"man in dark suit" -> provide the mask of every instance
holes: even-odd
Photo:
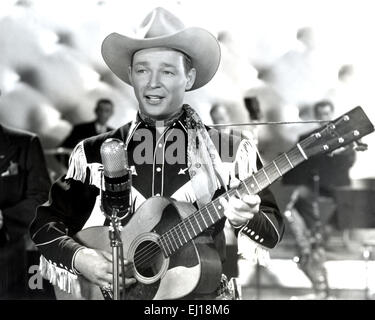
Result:
[[[47,200],[50,186],[50,179],[46,167],[44,156],[39,139],[36,135],[30,133],[8,128],[0,125],[0,253],[0,296],[4,294],[9,295],[11,290],[26,290],[26,239],[25,237],[28,233],[28,226],[34,217],[36,208]],[[18,294],[22,294],[26,292],[18,292]]]
[[[96,118],[94,121],[79,124],[74,126],[72,131],[69,135],[63,142],[60,146],[67,148],[73,148],[81,141],[87,138],[103,133],[113,130],[113,128],[109,127],[107,124],[108,121],[113,114],[113,104],[111,100],[107,99],[100,99],[97,103],[95,110]]]

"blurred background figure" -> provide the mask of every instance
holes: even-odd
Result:
[[[234,106],[233,106],[228,102],[217,102],[211,107],[210,112],[211,119],[213,124],[218,125],[220,124],[225,125],[233,124],[229,126],[220,126],[216,128],[228,134],[234,134],[241,135],[245,137],[250,140],[253,144],[257,145],[258,139],[257,134],[257,130],[256,126],[247,125],[245,126],[236,126],[232,125],[237,122],[232,113],[236,111]],[[249,118],[252,123],[253,121],[251,117],[251,113],[249,111]],[[240,122],[249,122],[248,118]]]
[[[93,121],[85,123],[81,123],[74,126],[71,132],[67,138],[62,142],[61,146],[67,148],[74,148],[78,143],[86,138],[90,137],[107,132],[114,129],[106,125],[113,114],[114,108],[112,101],[108,99],[100,99],[97,103],[95,110],[96,119]]]
[[[58,160],[63,166],[63,168],[55,168],[54,172],[56,173],[53,181],[57,178],[62,174],[66,172],[68,165],[69,158],[72,150],[79,142],[87,138],[94,136],[113,130],[113,128],[108,126],[108,122],[112,116],[114,112],[114,106],[111,100],[102,98],[98,100],[96,106],[94,110],[95,114],[95,120],[88,122],[81,123],[74,125],[72,130],[68,136],[63,141],[60,146],[61,147],[54,151]]]
[[[0,125],[0,298],[13,298],[25,296],[27,292],[28,266],[38,260],[37,251],[32,247],[28,234],[28,227],[35,214],[36,207],[47,201],[50,186],[50,182],[41,145],[38,137],[30,133],[13,129]]]
[[[332,154],[315,156],[302,164],[284,176],[283,183],[297,185],[286,208],[284,214],[296,241],[298,252],[298,265],[312,283],[314,292],[313,299],[325,299],[329,297],[329,286],[327,278],[327,272],[324,265],[326,261],[326,245],[333,228],[337,227],[336,221],[337,216],[336,207],[336,202],[334,198],[334,191],[336,187],[350,185],[349,170],[355,160],[355,152],[352,144],[346,148],[342,148]],[[315,120],[329,121],[333,119],[334,107],[330,101],[324,100],[315,104],[313,109]],[[299,141],[303,140],[315,131],[300,136]]]

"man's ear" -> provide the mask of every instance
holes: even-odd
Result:
[[[133,85],[132,76],[132,67],[130,66],[128,66],[128,77],[130,81],[130,84]]]
[[[187,91],[191,89],[195,82],[196,76],[196,70],[195,68],[191,68],[187,74],[187,81],[185,89],[185,91]]]

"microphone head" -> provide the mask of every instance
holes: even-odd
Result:
[[[104,141],[100,149],[101,157],[104,169],[104,175],[110,178],[115,178],[124,176],[127,172],[128,163],[127,162],[127,156],[124,143],[120,139],[111,138]]]

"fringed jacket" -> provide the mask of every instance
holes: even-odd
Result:
[[[82,246],[71,237],[81,230],[93,226],[110,225],[101,210],[101,188],[103,191],[102,166],[100,151],[101,144],[108,138],[116,138],[124,142],[127,146],[129,165],[132,169],[132,190],[133,206],[135,210],[147,199],[154,196],[170,197],[178,201],[185,201],[196,204],[197,196],[193,190],[190,176],[201,166],[197,162],[192,169],[187,167],[187,129],[185,114],[166,127],[162,135],[151,125],[141,120],[138,115],[137,120],[110,132],[84,140],[75,147],[70,159],[70,164],[67,174],[54,183],[51,189],[48,203],[38,208],[36,217],[31,226],[31,236],[41,253],[41,273],[61,289],[70,291],[77,273],[74,267],[74,256]],[[243,247],[249,256],[261,260],[267,255],[267,249],[272,248],[280,241],[284,230],[284,223],[273,196],[269,190],[265,189],[259,194],[261,198],[260,212],[245,226],[235,230],[236,235],[247,243]],[[241,137],[224,134],[214,129],[206,127],[209,134],[214,140],[223,165],[229,177],[245,178],[257,170],[257,153],[250,143]],[[213,239],[221,259],[225,260],[225,238],[223,230],[225,221],[224,219],[205,231]],[[215,191],[214,198],[222,194],[227,186]],[[181,147],[181,141],[176,142],[177,131],[184,139]],[[166,161],[172,158],[176,161]]]

